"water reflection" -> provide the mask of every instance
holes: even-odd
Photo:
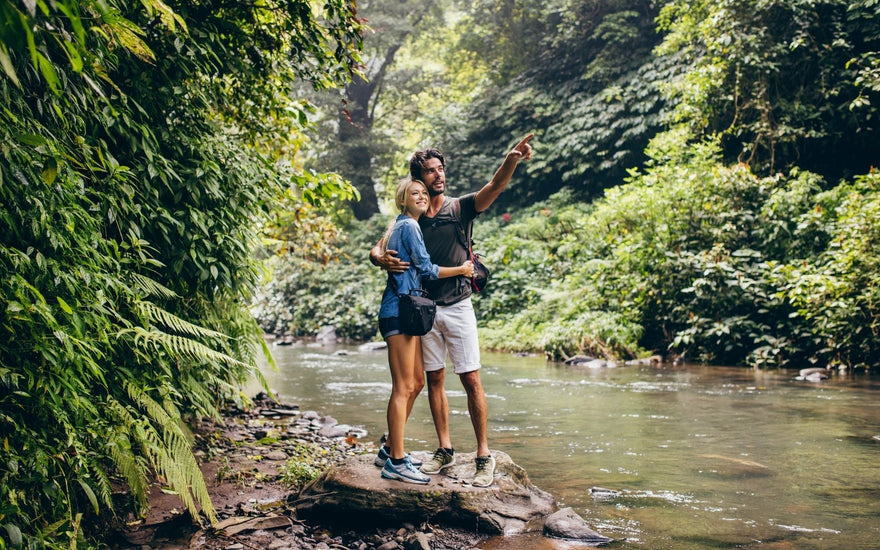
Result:
[[[503,450],[526,469],[535,485],[554,494],[562,506],[571,506],[603,535],[625,540],[615,548],[670,548],[877,548],[880,537],[880,404],[879,381],[866,376],[836,377],[819,383],[793,381],[793,373],[732,368],[648,366],[605,369],[568,367],[547,363],[541,358],[519,358],[497,354],[484,354],[483,380],[489,403],[490,447]],[[274,348],[279,371],[263,370],[270,386],[286,400],[333,416],[343,423],[362,426],[375,440],[383,433],[390,382],[385,351],[363,352],[348,346]],[[467,413],[466,396],[455,376],[447,376],[453,441],[459,451],[473,452],[475,443]],[[407,448],[430,450],[437,446],[425,393],[417,401],[407,428]],[[518,542],[506,538],[504,548],[527,547],[538,542],[526,538]]]

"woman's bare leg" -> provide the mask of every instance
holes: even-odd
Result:
[[[404,444],[404,434],[406,421],[411,411],[415,399],[423,384],[421,372],[415,378],[416,366],[421,370],[420,338],[402,334],[390,336],[387,340],[389,363],[392,380],[392,390],[388,405],[387,414],[388,429],[389,433],[386,443],[390,449],[389,455],[393,458],[401,458],[405,457]]]

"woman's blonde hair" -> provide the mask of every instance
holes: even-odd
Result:
[[[427,193],[427,187],[425,183],[420,180],[407,177],[399,181],[395,194],[395,204],[398,210],[398,214],[405,213],[407,193],[411,184],[416,183],[420,184]],[[387,248],[387,243],[396,221],[396,216],[391,221],[382,239],[381,248],[384,253]]]

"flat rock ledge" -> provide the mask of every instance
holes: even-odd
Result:
[[[595,545],[613,541],[591,530],[581,518],[570,509],[558,510],[553,496],[533,485],[524,469],[515,464],[506,452],[492,451],[497,463],[494,484],[486,489],[470,485],[475,469],[475,453],[456,453],[456,464],[431,477],[431,482],[425,485],[411,484],[382,478],[372,455],[353,456],[327,471],[300,492],[296,505],[297,515],[329,524],[341,522],[373,525],[428,522],[458,527],[485,534],[514,535],[542,530],[544,536],[583,541]],[[431,458],[429,453],[413,452],[414,457],[423,460]]]

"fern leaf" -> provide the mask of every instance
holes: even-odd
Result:
[[[189,322],[149,302],[141,301],[136,304],[147,317],[151,321],[176,332],[196,337],[224,339],[228,339],[227,336],[219,332]]]
[[[138,424],[128,410],[120,403],[111,397],[108,401],[108,409],[120,422],[116,429],[109,432],[109,438],[105,445],[116,468],[125,479],[141,513],[147,509],[148,484],[145,470],[138,462],[137,457],[132,450],[129,434],[134,436],[140,447],[148,448],[147,442]]]
[[[123,329],[117,333],[119,337],[129,334],[133,334],[135,344],[144,348],[161,349],[173,354],[187,356],[192,359],[212,363],[219,363],[250,370],[251,366],[236,359],[226,354],[212,349],[196,341],[176,335],[171,335],[160,331],[143,329],[142,327],[135,327],[130,329]]]
[[[152,296],[164,299],[175,299],[179,297],[177,293],[171,289],[152,279],[143,275],[136,273],[130,273],[129,276],[137,293],[148,296]]]

